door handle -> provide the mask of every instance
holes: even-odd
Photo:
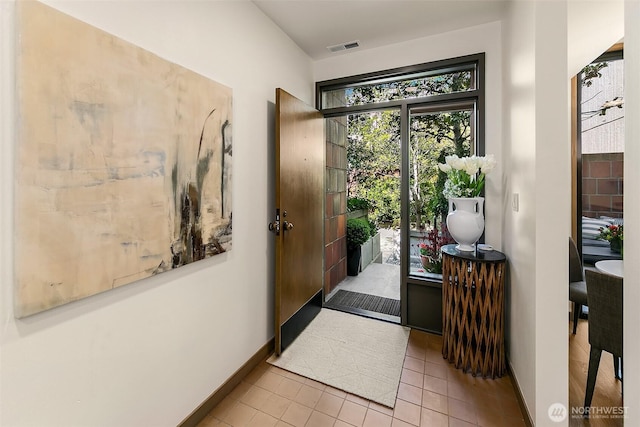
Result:
[[[274,234],[279,235],[280,231],[280,225],[279,221],[275,221],[268,224],[268,229],[274,233]]]
[[[283,223],[283,230],[285,231],[289,231],[293,229],[294,228],[294,224],[285,220]]]
[[[268,229],[276,235],[280,235],[280,210],[276,208],[276,217],[274,222],[270,222],[268,225]],[[285,223],[286,225],[286,220]]]

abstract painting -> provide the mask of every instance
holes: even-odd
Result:
[[[207,78],[38,2],[17,2],[18,47],[17,58],[18,140],[16,146],[15,228],[16,268],[15,314],[23,317],[108,290],[230,250],[232,241],[232,90]]]

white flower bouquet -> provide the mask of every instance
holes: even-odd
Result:
[[[463,157],[461,158],[456,155],[446,156],[446,163],[438,165],[439,169],[447,174],[447,179],[443,190],[443,194],[447,199],[451,198],[468,197],[478,197],[483,189],[485,182],[485,175],[494,169],[497,162],[492,155]]]

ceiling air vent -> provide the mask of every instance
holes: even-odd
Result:
[[[331,46],[327,47],[328,50],[333,53],[345,50],[352,49],[359,47],[359,41],[351,41],[353,42],[349,42]]]

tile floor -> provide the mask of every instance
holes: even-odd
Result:
[[[272,366],[263,361],[200,423],[199,427],[225,426],[286,427],[348,427],[352,426],[363,427],[459,426],[510,427],[526,426],[509,375],[493,380],[472,377],[448,364],[441,356],[441,337],[412,329],[410,336],[395,408],[391,409]]]

